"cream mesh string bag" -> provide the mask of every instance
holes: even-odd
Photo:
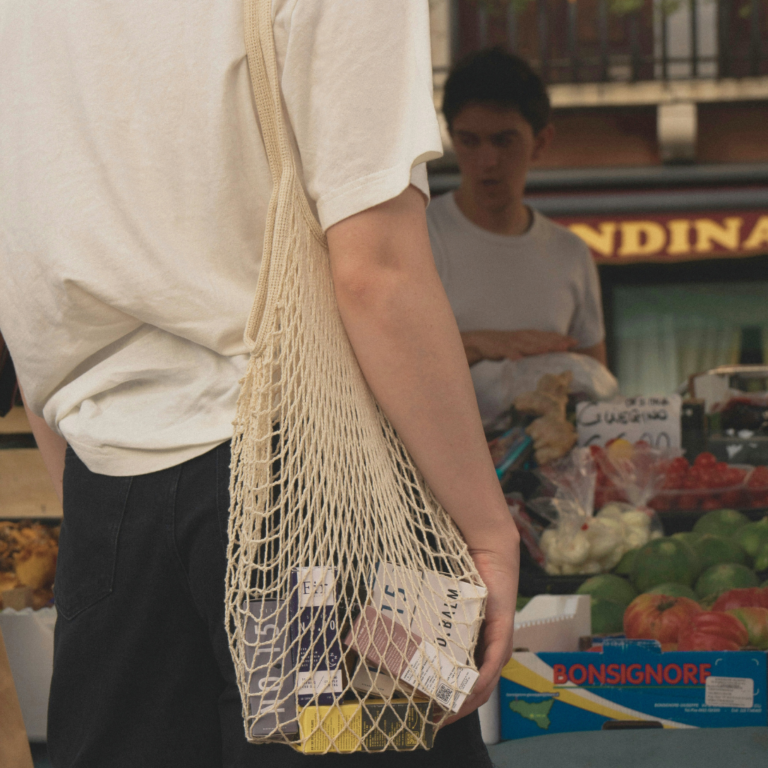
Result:
[[[367,386],[342,324],[335,299],[326,241],[303,192],[282,111],[273,40],[270,0],[244,0],[246,45],[255,98],[274,183],[267,221],[260,280],[245,335],[251,354],[239,400],[233,441],[227,582],[227,629],[240,690],[247,738],[253,742],[283,742],[305,753],[429,749],[438,723],[458,709],[478,678],[473,653],[483,616],[486,592],[458,529],[435,499]]]

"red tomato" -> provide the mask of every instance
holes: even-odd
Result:
[[[684,597],[676,598],[655,594],[643,594],[634,599],[626,609],[624,615],[624,629],[627,637],[633,639],[644,638],[657,640],[662,643],[677,643],[681,628],[689,623],[692,617],[701,612],[700,606],[694,601]]]
[[[689,629],[683,629],[680,633],[677,648],[678,651],[739,651],[742,647],[734,642],[718,636],[693,631]]]
[[[661,648],[662,652],[677,651],[678,649],[677,643],[662,643]]]
[[[667,474],[662,484],[662,489],[669,490],[673,490],[679,488],[683,480],[684,475],[674,474]]]
[[[768,587],[761,588],[757,587],[745,588],[733,589],[726,592],[719,596],[713,606],[713,611],[726,611],[738,608],[747,607],[759,607],[768,608]]]
[[[682,651],[699,650],[738,650],[749,643],[749,635],[744,625],[733,615],[718,611],[703,611],[691,617],[685,625],[680,628],[678,643],[678,650]]]
[[[707,452],[703,452],[696,457],[694,461],[694,466],[699,467],[710,467],[714,466],[718,463],[716,457],[711,453]]]
[[[689,468],[689,464],[685,457],[680,456],[673,459],[670,463],[668,472],[672,472],[676,474],[685,474]]]
[[[758,466],[752,471],[747,482],[748,487],[754,489],[763,489],[768,488],[768,467],[762,466]]]
[[[731,483],[731,479],[729,475],[729,469],[727,465],[723,464],[721,468],[719,464],[709,470],[710,476],[710,483],[708,487],[717,488],[727,488]]]
[[[762,475],[753,470],[749,475],[747,479],[747,486],[751,488],[758,488],[763,486],[766,481]]]

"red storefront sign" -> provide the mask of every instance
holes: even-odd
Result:
[[[754,211],[703,212],[626,216],[554,217],[557,222],[569,228],[586,242],[598,263],[613,264],[648,261],[665,262],[751,256],[768,253],[768,211],[763,209]]]

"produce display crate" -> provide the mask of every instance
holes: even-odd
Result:
[[[592,575],[550,575],[535,561],[525,545],[521,545],[520,560],[519,594],[527,598],[540,594],[572,594]],[[698,519],[707,514],[707,510],[671,510],[658,513],[665,535],[671,535],[675,533],[691,531]],[[768,512],[768,508],[763,507],[758,509],[744,509],[740,511],[753,521],[761,520]],[[768,573],[762,573],[761,580],[768,578]]]

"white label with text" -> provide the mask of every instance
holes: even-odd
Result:
[[[716,707],[751,709],[754,704],[754,681],[750,678],[739,678],[710,676],[705,681],[705,705]]]
[[[682,400],[679,395],[674,394],[669,396],[622,398],[601,402],[583,402],[576,406],[576,421],[579,446],[597,445],[604,446],[609,440],[621,438],[633,443],[643,440],[654,448],[681,448],[681,410]]]

